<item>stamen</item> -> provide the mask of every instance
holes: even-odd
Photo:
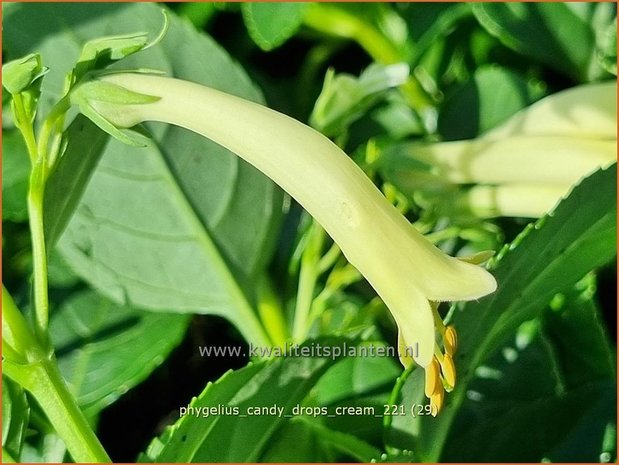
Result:
[[[441,369],[443,376],[443,378],[451,390],[455,386],[456,380],[456,372],[454,363],[451,355],[447,353],[443,358],[441,362]]]
[[[437,342],[435,342],[434,347],[434,355],[440,364],[441,362],[443,357],[443,353],[440,347]]]
[[[440,411],[443,405],[445,392],[442,388],[432,395],[430,399],[431,411],[432,417],[436,417]]]
[[[442,385],[440,375],[440,371],[439,364],[436,358],[433,358],[432,361],[425,370],[425,393],[426,397],[430,398],[438,390],[442,390]]]
[[[446,329],[441,316],[440,315],[438,311],[438,309],[440,302],[432,301],[430,301],[430,306],[432,311],[436,329],[437,329],[440,334],[443,335]]]
[[[445,349],[446,353],[452,356],[455,354],[457,347],[457,333],[454,326],[450,325],[451,326],[447,326],[443,335],[443,342]]]

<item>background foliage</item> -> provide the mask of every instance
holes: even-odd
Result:
[[[153,143],[140,151],[109,140],[81,117],[70,126],[71,142],[46,191],[46,229],[50,252],[51,333],[63,374],[114,461],[371,461],[611,461],[616,459],[616,166],[584,179],[550,216],[536,221],[520,218],[479,219],[470,213],[428,209],[396,179],[414,168],[399,164],[396,171],[381,156],[408,140],[456,140],[476,137],[544,96],[586,82],[616,79],[616,5],[609,3],[427,3],[393,4],[171,3],[170,31],[159,45],[124,61],[121,66],[153,68],[263,103],[315,126],[338,142],[409,217],[428,232],[456,231],[438,242],[445,251],[455,254],[487,249],[501,250],[493,266],[500,290],[490,297],[452,309],[451,318],[459,332],[458,384],[440,417],[302,416],[291,418],[178,418],[178,407],[232,405],[374,406],[378,415],[386,403],[423,403],[420,370],[402,374],[399,363],[391,359],[282,359],[249,361],[247,357],[201,358],[198,345],[279,344],[290,337],[301,290],[309,294],[312,319],[304,334],[338,344],[395,343],[395,326],[369,286],[331,249],[331,243],[304,212],[267,179],[225,149],[177,128],[149,125]],[[141,30],[156,35],[161,25],[160,4],[3,4],[3,57],[7,61],[37,50],[50,70],[44,81],[40,114],[54,101],[85,40]],[[11,121],[3,92],[3,281],[22,309],[29,309],[31,259],[26,204],[29,156]],[[3,377],[3,447],[23,461],[65,460],[66,451],[37,404],[16,384]],[[382,65],[406,62],[414,72],[397,90]]]

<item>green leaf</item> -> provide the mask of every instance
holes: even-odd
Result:
[[[44,203],[44,218],[45,236],[48,249],[52,249],[63,232],[71,217],[105,148],[108,139],[107,135],[96,127],[92,122],[82,115],[78,115],[65,132],[66,147],[46,185]]]
[[[505,45],[526,56],[568,75],[578,81],[587,81],[600,76],[600,69],[595,60],[595,34],[591,27],[590,22],[575,12],[573,8],[564,3],[499,3],[486,2],[473,4],[473,10],[479,22],[488,32],[501,40]]]
[[[99,103],[126,104],[143,104],[155,102],[161,98],[158,97],[136,93],[117,85],[105,82],[97,81],[88,81],[78,85],[71,91],[70,96],[71,103],[78,106],[81,113],[97,125],[100,129],[122,142],[129,145],[139,147],[145,147],[147,138],[138,132],[131,130],[117,128],[114,124],[100,114],[95,107]]]
[[[2,219],[17,222],[26,221],[28,217],[27,204],[27,196],[29,181],[30,165],[30,161],[26,146],[20,132],[16,130],[9,130],[3,129],[2,146]]]
[[[327,428],[320,423],[320,419],[311,419],[307,417],[298,416],[290,419],[278,432],[277,437],[272,440],[268,450],[261,458],[261,462],[268,463],[333,462],[351,461],[351,458],[357,461],[368,463],[381,456],[382,451],[374,447],[352,435]]]
[[[576,387],[591,381],[604,381],[616,378],[616,355],[603,324],[601,313],[596,302],[596,286],[590,276],[578,284],[577,288],[565,293],[556,295],[551,305],[552,309],[544,315],[544,329],[546,336],[553,346],[558,365],[567,386]]]
[[[475,71],[473,79],[462,86],[446,99],[439,114],[438,127],[439,131],[445,140],[456,140],[473,138],[505,121],[519,110],[531,104],[543,96],[543,89],[539,83],[534,83],[517,73],[508,69],[495,66],[481,66]]]
[[[577,384],[567,383],[570,372],[560,365],[561,357],[553,340],[547,336],[546,325],[540,324],[541,318],[524,323],[518,330],[514,339],[475,371],[477,375],[468,386],[469,397],[458,414],[444,450],[443,460],[510,462],[539,461],[543,458],[549,458],[553,461],[599,461],[605,429],[613,420],[612,408],[615,403],[615,389],[612,375],[600,378],[592,371]],[[591,353],[591,348],[585,338],[573,340],[573,352]],[[591,367],[581,367],[581,372]],[[588,328],[583,326],[582,331],[587,332]],[[585,427],[586,433],[578,432]]]
[[[29,420],[30,409],[25,392],[20,386],[9,379],[2,376],[2,444],[3,454],[7,452],[13,460],[19,462]],[[3,455],[3,462],[5,461]]]
[[[494,407],[501,412],[492,417],[486,410],[460,420],[467,423],[468,427],[444,448],[447,452],[442,460],[448,461],[481,462],[538,462],[548,457],[551,461],[566,462],[591,462],[599,460],[602,440],[606,425],[612,421],[612,410],[616,404],[613,383],[609,382],[604,384],[584,386],[566,393],[553,394],[532,400],[516,402]],[[562,448],[562,441],[575,450],[555,455],[554,449]],[[578,423],[585,423],[585,434],[576,435],[574,430],[583,428]],[[596,442],[598,446],[598,452],[592,455],[586,454]],[[591,419],[597,416],[597,421],[592,423]],[[510,388],[517,391],[517,385]],[[572,444],[580,444],[575,449]],[[480,438],[491,438],[484,441]]]
[[[162,363],[182,339],[189,321],[188,315],[152,313],[119,306],[90,291],[84,291],[69,298],[51,317],[50,331],[61,371],[86,415],[94,414],[113,402],[122,394],[145,379],[154,369]]]
[[[337,362],[335,358],[295,357],[285,357],[251,364],[235,372],[230,371],[217,381],[208,385],[201,395],[194,399],[188,407],[193,407],[159,438],[154,440],[140,461],[157,462],[259,462],[279,431],[292,419],[294,407],[303,405],[303,401],[326,370]],[[281,416],[276,414],[251,415],[249,410],[258,407],[283,408]],[[346,342],[350,348],[350,341],[332,338],[314,341],[323,346],[341,346]],[[204,417],[204,408],[208,413]]]
[[[333,461],[333,455],[329,446],[323,443],[316,433],[312,430],[310,425],[300,417],[294,417],[279,429],[277,436],[272,439],[267,450],[261,457],[261,462],[268,463],[307,463],[324,462],[328,463]]]
[[[461,343],[455,358],[459,378],[455,390],[446,397],[447,406],[437,418],[424,418],[396,417],[392,423],[389,442],[402,448],[414,450],[420,460],[436,461],[441,457],[455,418],[466,398],[469,386],[475,377],[477,368],[486,362],[491,355],[501,348],[523,322],[535,318],[556,294],[570,288],[591,270],[604,264],[616,256],[616,164],[605,170],[600,170],[584,180],[572,192],[551,214],[525,229],[519,238],[501,252],[494,274],[498,283],[497,292],[477,302],[469,304],[454,313],[452,324],[456,325]],[[408,379],[402,390],[404,402],[420,402],[423,398],[423,374],[417,369]],[[530,421],[535,421],[535,416],[529,416]]]
[[[66,260],[91,285],[113,300],[149,310],[204,313],[221,315],[232,321],[246,337],[260,343],[266,342],[252,308],[252,279],[262,272],[271,255],[281,215],[282,193],[272,182],[252,167],[218,145],[182,129],[153,124],[149,128],[156,142],[145,149],[135,149],[113,142],[109,144],[59,245]],[[61,95],[63,79],[79,55],[83,42],[104,35],[142,30],[154,34],[161,28],[161,8],[153,4],[93,4],[86,7],[80,4],[24,5],[5,18],[4,34],[9,50],[40,49],[45,61],[56,65],[47,77],[44,97]],[[172,16],[168,33],[158,45],[123,60],[123,68],[156,68],[180,78],[197,82],[261,103],[262,97],[243,71],[209,38],[195,31],[191,25]],[[74,32],[70,37],[65,34],[67,26]]]
[[[305,8],[307,4],[299,2],[291,3],[273,3],[269,2],[261,3],[246,2],[241,4],[241,9],[244,22],[251,37],[260,48],[266,51],[271,50],[281,45],[295,34],[302,22]]]
[[[598,33],[598,51],[597,56],[601,66],[607,71],[612,74],[617,75],[617,23],[616,19],[606,26],[603,30]]]
[[[73,85],[83,78],[88,72],[96,70],[103,70],[111,64],[121,60],[133,54],[151,47],[159,43],[167,31],[168,23],[168,17],[163,9],[164,19],[163,27],[157,36],[153,41],[148,41],[148,33],[135,33],[103,37],[98,37],[85,43],[75,66],[71,72],[67,77],[67,83],[66,92]]]
[[[386,386],[392,386],[396,378],[401,372],[401,367],[394,359],[387,357],[349,357],[339,363],[327,372],[317,385],[314,396],[317,404],[322,405],[332,405],[371,393]],[[375,347],[381,346],[387,348],[376,340],[370,343]],[[358,347],[362,349],[362,345]]]
[[[73,288],[81,283],[79,276],[74,273],[60,254],[54,250],[48,258],[48,280],[50,288],[63,289]]]
[[[375,415],[336,415],[324,418],[323,425],[331,430],[346,433],[373,444],[382,444],[382,429],[384,405],[389,403],[389,398],[396,378],[402,371],[401,365],[394,358],[386,357],[366,357],[360,356],[346,358],[330,369],[321,379],[313,390],[311,398],[312,403],[333,409],[339,406],[346,407],[370,407],[374,409]],[[383,343],[376,341],[370,341],[376,347],[386,347]],[[363,343],[358,348],[363,350]],[[361,461],[368,461],[357,457]]]
[[[412,48],[410,63],[414,65],[418,65],[422,56],[435,44],[442,41],[448,35],[453,32],[456,24],[472,16],[471,5],[466,3],[438,2],[408,2],[397,5],[398,10],[405,20],[408,26],[410,38],[416,42]]]

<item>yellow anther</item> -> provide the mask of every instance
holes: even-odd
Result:
[[[456,381],[456,372],[454,363],[452,357],[447,352],[444,356],[441,362],[441,369],[443,377],[449,388],[454,388]]]
[[[441,409],[444,401],[445,391],[441,388],[431,396],[430,401],[431,409],[431,413],[433,417],[437,416]]]
[[[426,367],[425,371],[425,395],[429,398],[438,390],[442,390],[439,364],[436,358],[434,357],[431,363]]]
[[[457,347],[457,334],[454,326],[446,326],[445,332],[443,336],[443,341],[446,353],[452,356],[455,354]]]

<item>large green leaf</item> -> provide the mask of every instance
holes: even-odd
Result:
[[[230,319],[246,337],[262,343],[265,339],[252,310],[252,278],[262,271],[271,254],[281,213],[282,194],[280,190],[259,172],[226,150],[207,140],[182,129],[154,125],[150,127],[156,142],[146,149],[129,148],[116,143],[109,144],[59,245],[66,260],[86,281],[115,301],[153,310],[218,314]],[[139,31],[158,32],[162,22],[160,8],[153,4],[78,4],[32,5],[22,4],[5,17],[5,45],[10,53],[18,56],[28,50],[40,50],[45,63],[54,63],[54,68],[44,80],[42,99],[48,101],[60,93],[63,75],[70,70],[84,41],[104,35]],[[260,94],[239,67],[210,39],[176,17],[170,17],[170,29],[163,41],[155,47],[123,61],[122,68],[153,68],[256,101],[261,101]]]
[[[370,407],[374,409],[375,415],[339,415],[329,416],[323,419],[323,424],[332,431],[343,432],[357,437],[377,445],[382,443],[382,429],[384,406],[388,402],[394,382],[402,370],[402,366],[391,357],[364,357],[360,356],[346,358],[330,369],[321,379],[313,390],[311,398],[313,403],[333,409],[339,406],[348,407]],[[372,341],[374,347],[383,346],[382,342]]]
[[[54,246],[61,235],[70,219],[103,152],[108,136],[83,115],[78,115],[66,131],[67,146],[46,186],[44,211],[45,219],[45,239],[50,249]]]
[[[273,49],[281,45],[288,39],[293,36],[301,24],[306,4],[301,2],[289,3],[275,3],[269,2],[259,3],[247,2],[241,4],[241,10],[245,24],[251,37],[258,46],[266,51]]]
[[[26,147],[20,132],[16,129],[7,130],[3,128],[2,141],[2,215],[3,220],[9,220],[19,222],[27,220],[28,216],[27,205],[27,194],[29,181],[30,165],[30,161]]]
[[[447,35],[453,32],[456,24],[472,16],[470,4],[451,2],[404,2],[397,5],[398,11],[406,21],[410,37],[415,43],[412,49],[410,64],[418,65],[422,56],[433,46],[443,41]]]
[[[590,286],[579,292],[572,291],[564,294],[560,294],[554,299],[561,302],[553,306],[553,311],[547,312],[544,316],[545,333],[554,346],[555,355],[559,361],[559,369],[563,373],[564,381],[567,386],[578,386],[590,381],[602,381],[615,378],[616,374],[616,355],[608,340],[608,336],[601,320],[600,310],[594,299],[595,286]]]
[[[538,316],[554,295],[571,287],[587,273],[616,256],[616,164],[605,170],[601,170],[584,180],[571,193],[551,214],[525,229],[519,238],[502,252],[494,273],[498,283],[497,292],[477,302],[469,304],[453,313],[453,323],[458,329],[461,345],[455,357],[459,380],[455,389],[447,398],[447,406],[436,419],[425,417],[395,417],[391,425],[389,442],[402,448],[414,450],[419,460],[437,461],[442,456],[444,446],[456,415],[469,394],[469,385],[476,377],[477,369],[506,344],[522,323]],[[408,379],[402,390],[404,402],[423,402],[423,373],[417,369]],[[536,421],[532,415],[529,420]]]
[[[84,291],[68,299],[51,317],[50,330],[60,368],[81,407],[87,414],[92,415],[113,402],[122,394],[143,380],[166,359],[169,353],[182,339],[189,320],[189,315],[152,313],[120,306],[89,291]]]
[[[368,463],[381,456],[382,451],[370,445],[351,434],[330,429],[322,425],[319,418],[315,419],[304,416],[297,416],[292,418],[279,430],[277,435],[270,443],[269,448],[261,458],[261,462],[267,463],[334,462],[351,461],[351,458],[357,461]]]
[[[321,440],[310,427],[307,422],[303,421],[303,417],[294,417],[278,430],[278,434],[270,442],[268,450],[261,456],[261,462],[266,463],[298,463],[333,462],[333,456],[329,448],[322,443]],[[294,447],[290,446],[294,443]]]
[[[557,347],[537,319],[521,326],[513,341],[476,370],[476,376],[468,386],[469,399],[463,404],[448,438],[441,460],[452,461],[535,462],[547,457],[554,461],[599,461],[606,427],[613,422],[615,399],[615,388],[612,374],[607,371],[606,377],[599,377],[588,365],[579,369],[580,373],[589,370],[589,375],[577,384],[568,383],[575,361],[566,360],[557,351]],[[573,349],[589,360],[600,355],[595,344],[591,345],[582,335],[572,341]],[[579,330],[592,336],[598,332],[596,327],[583,326]],[[572,313],[583,313],[572,307],[560,312],[565,317],[570,318]],[[569,337],[569,325],[557,324],[554,329],[558,331],[567,330],[565,336]],[[603,363],[609,359],[607,352],[597,360]],[[579,447],[573,448],[575,436]]]
[[[164,462],[258,462],[268,450],[273,440],[278,437],[280,431],[295,414],[294,407],[303,405],[303,401],[326,370],[337,362],[338,358],[296,357],[287,357],[251,364],[235,372],[229,372],[217,381],[208,385],[201,395],[194,399],[189,407],[193,407],[159,438],[153,441],[141,461]],[[283,408],[281,416],[275,412],[252,415],[249,410],[259,407]],[[315,341],[322,346],[343,346],[344,340],[332,338]],[[205,416],[204,409],[208,412]]]
[[[456,140],[473,138],[503,122],[515,113],[542,97],[543,93],[540,84],[536,85],[519,74],[506,68],[495,66],[482,66],[476,70],[472,79],[458,89],[446,99],[442,106],[438,121],[438,129],[445,140]]]
[[[595,31],[592,26],[589,13],[579,14],[579,11],[564,3],[535,2],[531,3],[505,3],[483,2],[474,4],[473,10],[480,23],[493,35],[499,38],[503,43],[524,55],[566,74],[578,81],[586,81],[598,77],[603,73],[597,61]],[[584,9],[593,10],[599,7],[591,3]],[[612,9],[612,6],[602,5],[600,9]]]
[[[441,460],[447,461],[478,462],[538,462],[551,455],[552,461],[565,462],[593,462],[599,460],[606,425],[612,421],[612,410],[616,403],[613,382],[608,382],[601,384],[583,386],[565,393],[552,394],[532,400],[504,402],[502,406],[495,405],[495,411],[482,411],[473,416],[459,417],[462,433],[449,442],[445,448],[446,453]],[[571,443],[573,450],[557,459],[553,458],[555,448],[561,448],[564,438],[567,445]],[[579,423],[584,423],[588,430],[570,441],[569,437],[572,432],[580,427]],[[597,443],[598,451],[594,456],[588,454],[591,445]],[[574,448],[572,444],[580,444],[580,448]],[[511,390],[517,389],[519,385],[511,386]],[[480,438],[491,438],[484,441]],[[468,427],[464,428],[464,421]]]
[[[26,433],[29,418],[30,410],[25,392],[20,386],[3,376],[2,379],[2,437],[3,463],[10,459],[16,461],[20,461],[20,456]]]

